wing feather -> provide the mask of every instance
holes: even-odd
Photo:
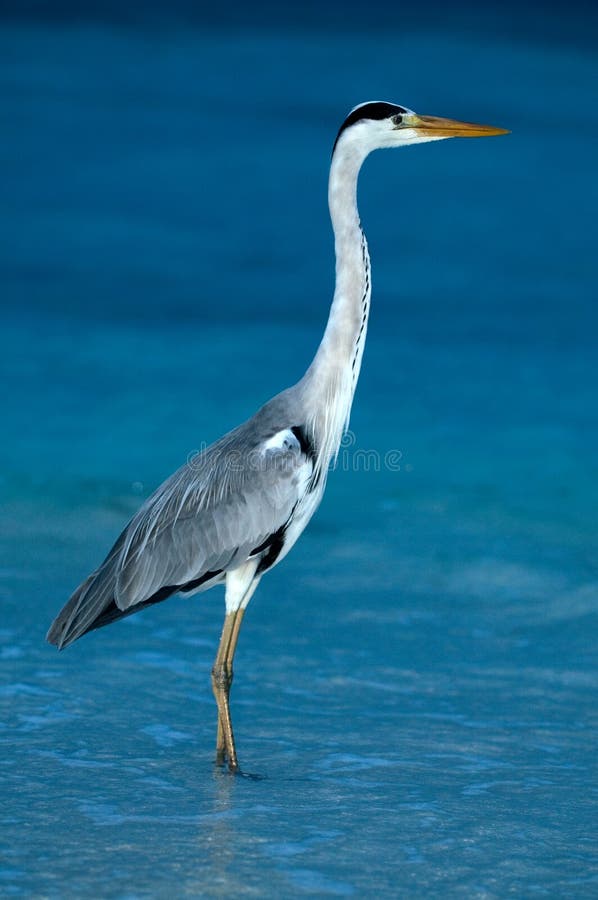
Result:
[[[226,572],[243,564],[249,557],[269,555],[275,545],[280,554],[283,537],[295,510],[308,489],[316,458],[301,426],[280,424],[296,414],[296,421],[301,422],[301,410],[292,389],[271,400],[255,416],[193,458],[162,484],[140,509],[120,535],[103,563],[78,587],[49,628],[47,639],[62,649],[85,633],[166,598],[178,590],[189,592],[206,589],[223,580]]]
[[[235,568],[288,521],[300,497],[303,486],[311,473],[312,463],[302,452],[298,441],[291,431],[284,429],[279,444],[272,444],[272,439],[255,443],[236,440],[232,434],[180,469],[151,496],[128,526],[118,567],[114,595],[117,606],[122,610],[144,601],[165,585],[182,585],[202,577],[205,572]]]

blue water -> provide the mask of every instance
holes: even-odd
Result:
[[[545,35],[533,23],[441,27],[416,10],[403,30],[217,29],[5,22],[0,32],[2,381],[0,564],[2,696],[0,895],[49,897],[286,896],[594,897],[598,895],[596,832],[598,380],[595,225],[598,63],[579,20],[580,43]],[[360,206],[372,253],[374,289],[370,332],[348,440],[318,515],[288,559],[264,579],[246,615],[236,660],[233,712],[242,767],[258,779],[229,777],[212,766],[215,714],[209,675],[223,616],[222,593],[170,601],[87,637],[61,655],[43,642],[50,620],[147,494],[194,450],[250,415],[259,404],[302,374],[320,337],[331,292],[333,265],[325,192],[330,145],[348,107],[371,98],[392,99],[421,111],[511,127],[509,138],[449,142],[371,157],[360,181]]]

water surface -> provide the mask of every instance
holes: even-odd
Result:
[[[5,392],[2,417],[0,571],[3,728],[2,893],[8,896],[349,896],[588,897],[596,895],[596,545],[597,471],[595,247],[596,58],[570,43],[529,43],[502,30],[469,34],[420,27],[397,33],[167,31],[13,23],[0,33],[3,194],[1,376]],[[332,248],[325,199],[328,153],[339,120],[351,104],[374,97],[393,99],[421,111],[495,123],[513,129],[508,139],[437,144],[373,157],[362,174],[360,201],[375,268],[371,327],[348,440],[320,511],[292,554],[264,580],[249,609],[237,653],[233,710],[242,765],[254,778],[232,778],[212,767],[215,715],[209,676],[223,615],[222,593],[176,599],[86,637],[60,656],[43,641],[48,624],[74,587],[98,562],[142,499],[193,450],[249,416],[260,403],[301,375],[320,338],[332,286]]]

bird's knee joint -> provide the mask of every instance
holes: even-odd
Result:
[[[212,683],[215,690],[228,692],[232,683],[233,677],[233,673],[232,668],[227,667],[225,664],[214,665],[212,669]]]

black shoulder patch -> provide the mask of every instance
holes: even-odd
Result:
[[[299,443],[302,452],[312,463],[316,457],[316,453],[315,448],[308,436],[305,427],[301,426],[295,426],[290,429]]]
[[[284,525],[271,535],[261,544],[250,553],[250,557],[264,552],[256,570],[256,576],[262,574],[273,565],[280,554],[284,545],[285,535],[287,524]]]
[[[337,135],[333,149],[333,154],[337,143],[342,133],[349,127],[359,121],[364,120],[380,120],[388,118],[394,115],[407,113],[406,109],[398,105],[386,102],[377,101],[375,102],[367,103],[357,107],[349,114],[342,124]]]

